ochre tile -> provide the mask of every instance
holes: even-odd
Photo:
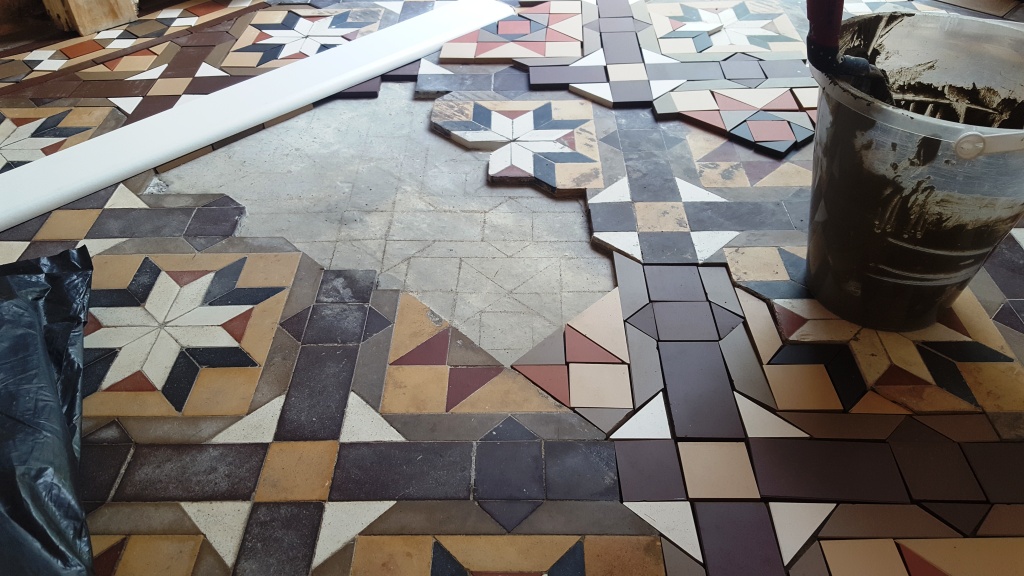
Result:
[[[850,341],[849,346],[864,379],[868,386],[873,385],[885,372],[891,366],[891,362],[877,331],[870,329],[863,329]]]
[[[868,391],[854,407],[850,409],[850,413],[863,414],[910,414],[910,411],[890,401],[873,391]]]
[[[604,296],[577,316],[568,322],[570,326],[620,359],[625,362],[629,362],[629,357],[623,322],[624,322],[618,289],[616,288]]]
[[[842,405],[824,365],[766,365],[764,369],[779,410],[842,410]]]
[[[547,570],[579,540],[579,536],[527,536],[512,535],[508,536],[437,536],[437,540],[467,569],[473,572],[543,572]]]
[[[119,535],[101,535],[91,534],[90,539],[94,557],[98,556],[111,547],[125,538],[125,536]]]
[[[886,539],[880,540],[850,540],[822,541],[821,545],[831,572],[832,576],[908,576],[902,559],[894,541]]]
[[[619,576],[627,574],[631,576],[665,576],[662,546],[659,538],[646,536],[585,536],[584,541],[584,551],[587,576]]]
[[[751,185],[741,162],[698,162],[697,164],[701,185],[705,187],[736,187],[749,188]]]
[[[147,96],[179,96],[183,94],[191,81],[191,78],[162,78],[155,81]]]
[[[418,346],[431,337],[448,327],[448,323],[431,311],[411,294],[403,293],[400,298],[393,334],[389,358],[389,362],[393,362]]]
[[[743,290],[737,290],[736,293],[739,299],[742,309],[762,363],[767,364],[782,345],[777,329],[766,304],[754,296]]]
[[[299,251],[292,253],[246,254],[247,262],[240,275],[237,284],[238,288],[263,287],[290,286],[295,276],[302,255]]]
[[[270,444],[255,494],[255,501],[326,501],[329,491],[338,451],[338,443],[334,441],[321,441],[317,442],[276,442]]]
[[[724,251],[733,280],[737,282],[750,281],[782,281],[790,279],[776,247],[743,247],[741,248],[725,248]]]
[[[980,409],[934,385],[928,384],[926,385],[912,385],[880,386],[873,389],[881,396],[918,414],[926,413],[965,413],[980,412]]]
[[[1024,411],[1024,370],[1018,362],[995,362],[991,363],[963,363],[957,364],[968,385],[981,406],[987,412],[1019,412]]]
[[[689,232],[689,227],[683,203],[679,202],[639,202],[634,204],[638,228],[638,232]]]
[[[905,540],[898,541],[900,545],[909,549],[950,576],[990,575],[1009,576],[1024,576],[1024,564],[1021,560],[1024,549],[1024,538],[972,538],[966,539]]]
[[[687,493],[690,498],[707,499],[758,499],[760,496],[744,442],[680,442],[678,446],[686,485]]]
[[[164,576],[190,576],[203,539],[201,535],[191,536],[161,536],[135,535],[130,536],[117,568],[117,576],[151,576],[157,574]]]
[[[278,323],[281,319],[281,314],[289,294],[289,290],[285,290],[262,302],[253,308],[243,337],[240,342],[241,347],[258,363],[263,364],[266,360],[275,335]]]
[[[892,363],[928,383],[934,384],[935,382],[914,343],[903,336],[895,333],[878,331],[878,335]]]
[[[53,212],[33,238],[34,241],[55,240],[80,240],[84,238],[99,216],[101,209],[90,209],[86,210],[57,210]]]
[[[521,412],[563,412],[569,410],[546,394],[522,375],[510,369],[506,369],[500,374],[471,395],[452,410],[453,413],[498,413]],[[442,409],[444,405],[444,397],[442,396]]]
[[[446,409],[448,366],[389,366],[386,373],[383,395],[380,409],[382,413],[444,413]]]
[[[114,392],[104,391],[92,394],[83,400],[83,415],[87,417],[116,416],[178,416],[178,413],[161,392]]]
[[[968,287],[952,305],[952,309],[973,339],[999,351],[1012,358],[1016,357],[1014,353],[992,321],[973,292]]]
[[[210,416],[243,415],[247,413],[261,373],[261,368],[208,368],[201,370],[189,395],[182,414],[186,416]]]
[[[356,538],[351,569],[351,576],[426,576],[430,571],[433,542],[431,536],[361,536]]]

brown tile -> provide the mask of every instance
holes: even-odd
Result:
[[[567,408],[545,393],[522,375],[510,369],[506,369],[500,374],[471,395],[452,410],[452,413],[464,413],[468,414],[479,413],[539,412],[569,412]]]
[[[911,494],[915,500],[934,501],[984,501],[985,497],[966,460],[958,445],[952,442],[891,442],[890,445]]]
[[[711,576],[784,576],[786,573],[767,506],[760,502],[696,502],[693,507],[700,533],[705,565]]]
[[[1024,563],[1020,562],[1023,540],[1018,538],[973,538],[949,540],[944,539],[922,540],[899,540],[900,546],[907,548],[946,574],[957,576],[977,575],[1024,576]]]
[[[60,51],[71,60],[103,49],[105,48],[94,40],[87,40],[62,48]]]
[[[548,569],[559,559],[579,540],[579,536],[514,536],[438,536],[437,540],[466,568],[472,572],[542,572]]]
[[[129,537],[117,569],[118,576],[147,576],[158,574],[169,576],[190,576],[203,539],[201,535],[191,536],[159,536],[137,535]]]
[[[386,373],[383,396],[380,409],[382,413],[445,413],[446,403],[448,380],[448,366],[389,366]]]
[[[80,240],[84,238],[99,216],[101,210],[97,209],[89,210],[57,210],[51,213],[49,217],[34,237],[33,241],[72,240]]]
[[[89,514],[87,519],[90,533],[111,535],[128,534],[166,535],[192,535],[200,533],[199,529],[184,510],[179,503],[108,503]]]
[[[325,501],[328,495],[338,451],[337,442],[323,441],[321,442],[277,442],[270,444],[255,495],[255,501]]]
[[[981,407],[988,412],[1017,412],[1024,411],[1024,369],[1018,362],[994,362],[992,363],[958,363],[960,371]]]
[[[159,96],[147,98],[144,100],[132,115],[132,121],[158,113],[172,108],[178,97],[176,96]],[[163,173],[203,156],[213,151],[212,146],[207,146],[180,157],[159,166],[155,169],[157,173]],[[147,102],[153,102],[153,107],[144,109],[140,111]]]
[[[908,576],[904,563],[894,541],[886,539],[873,540],[823,541],[821,545],[830,569],[832,576],[861,576],[870,574],[872,576]]]
[[[675,443],[670,440],[615,441],[616,456],[622,500],[627,502],[634,501],[657,501],[680,500],[687,498]]]
[[[123,80],[115,82],[99,81],[84,82],[69,95],[73,98],[102,98],[125,97],[136,97],[145,96],[151,88],[154,82],[153,80]]]
[[[985,503],[930,502],[932,503],[922,503],[922,507],[929,511],[934,515],[963,534],[969,536],[973,534],[993,506]]]
[[[999,536],[1024,536],[1024,505],[1012,505],[998,504],[993,507],[978,529],[977,535],[986,537]]]
[[[616,576],[627,574],[638,576],[665,576],[663,554],[660,539],[656,537],[632,536],[587,536],[584,540],[584,553],[587,576]]]
[[[1019,479],[1024,478],[1024,443],[965,443],[960,445],[991,503],[1024,503],[1024,483]]]
[[[918,506],[910,505],[864,504],[841,504],[834,511],[819,533],[819,538],[838,539],[879,538],[950,538],[958,536],[957,532]]]
[[[155,81],[147,96],[179,96],[183,94],[191,81],[191,78],[160,78]]]
[[[779,410],[809,410],[824,411],[828,410],[841,411],[843,407],[824,365],[815,364],[811,365],[765,365],[764,370]]]
[[[430,338],[448,327],[448,323],[434,313],[412,295],[403,293],[400,297],[389,357],[389,363],[397,360]]]
[[[427,574],[430,570],[433,539],[428,536],[361,536],[356,539],[351,569],[351,576],[419,576]]]
[[[659,348],[667,396],[672,418],[676,438],[743,438],[744,434],[727,370],[717,342],[661,342]]]
[[[973,405],[934,385],[919,385],[879,386],[874,389],[878,394],[891,401],[907,408],[917,414],[942,413],[974,413],[982,411]]]
[[[778,414],[815,438],[824,439],[848,439],[883,440],[887,438],[903,420],[905,416],[895,415],[855,414],[800,412],[788,412]]]
[[[999,441],[999,437],[985,415],[941,415],[917,416],[916,419],[953,440],[957,442],[992,442]]]
[[[723,500],[728,499],[756,499],[760,497],[744,442],[679,442],[678,447],[688,494],[690,498]]]

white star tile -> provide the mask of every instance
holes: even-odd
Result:
[[[169,322],[167,326],[218,326],[239,315],[252,308],[252,306],[246,305],[231,305],[229,306],[204,306],[193,309],[188,312]]]
[[[121,327],[103,328],[85,338],[84,342],[85,348],[119,348],[125,346],[134,341],[155,330],[153,327],[139,326],[133,326],[129,327]]]
[[[105,389],[132,374],[142,369],[157,338],[159,331],[154,329],[136,340],[121,347],[103,380],[100,386],[101,390]]]
[[[162,389],[181,350],[177,342],[167,332],[160,330],[155,342],[142,368],[143,371],[157,389]]]
[[[195,320],[179,324],[173,321],[189,312],[193,311],[202,306],[203,301],[215,274],[211,272],[179,288],[177,294],[164,319],[173,325],[177,324],[184,325],[196,325]],[[161,274],[161,278],[165,277],[170,278],[165,274]],[[218,324],[223,322],[214,322]]]
[[[237,347],[238,343],[221,326],[168,326],[164,329],[182,346],[190,348],[205,347]]]
[[[149,312],[142,308],[136,307],[94,307],[89,310],[103,326],[106,329],[116,327],[156,327],[158,323]]]
[[[159,322],[164,321],[180,290],[177,284],[166,273],[161,272],[156,280],[144,306],[147,311]]]

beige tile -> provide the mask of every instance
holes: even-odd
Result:
[[[737,282],[748,281],[778,281],[789,280],[788,273],[776,247],[753,247],[731,248],[726,247],[724,251],[733,280]]]
[[[430,310],[412,295],[403,292],[400,297],[389,357],[389,362],[393,362],[441,331],[448,327],[448,323]]]
[[[894,541],[886,539],[884,540],[848,540],[822,541],[821,545],[831,572],[832,576],[908,576],[901,556]]]
[[[996,575],[1001,576],[1024,576],[1024,538],[971,538],[966,539],[900,540],[899,544],[906,547],[950,576]],[[833,571],[833,576],[845,576],[841,574],[837,575]]]
[[[94,535],[89,536],[92,547],[93,557],[99,556],[102,553],[125,538],[125,536],[119,535]]]
[[[572,190],[578,190],[588,188],[604,188],[604,182],[601,163],[595,161],[594,163],[585,163],[571,164],[567,163],[555,165],[556,173],[556,182],[559,189]],[[591,155],[584,141],[577,139],[577,152],[589,156]],[[556,191],[555,196],[563,195]],[[596,154],[596,145],[592,151]]]
[[[1015,355],[978,300],[970,289],[966,289],[954,303],[952,309],[972,337],[979,342],[997,350],[1014,359]]]
[[[241,347],[259,364],[265,363],[276,332],[277,326],[281,318],[283,308],[288,299],[289,291],[285,290],[259,304],[253,309],[243,337],[240,342]]]
[[[617,288],[604,296],[577,316],[568,322],[569,325],[591,340],[623,361],[629,362],[628,348],[625,335],[624,322],[618,290]]]
[[[687,493],[690,498],[709,499],[758,499],[760,496],[744,442],[680,442],[678,446],[686,485]]]
[[[622,575],[639,576],[665,576],[665,570],[661,543],[659,538],[646,536],[585,536],[584,541],[584,551],[587,576],[618,576]]]
[[[446,406],[448,371],[448,366],[389,366],[386,375],[380,411],[384,413],[444,413]]]
[[[255,287],[268,287],[291,286],[302,255],[299,251],[290,253],[252,254],[247,255],[247,262],[240,275],[237,286],[242,288]]]
[[[824,365],[765,365],[764,369],[779,410],[842,410],[842,406]]]
[[[201,370],[190,393],[182,414],[186,416],[209,416],[246,415],[262,371],[261,368],[208,368]]]
[[[648,79],[646,71],[645,65],[641,63],[633,64],[611,64],[606,67],[609,80],[613,82],[620,81],[644,81]]]
[[[873,391],[869,391],[854,407],[850,410],[851,413],[864,414],[911,414],[910,411],[890,401]]]
[[[850,349],[865,381],[870,386],[875,383],[890,366],[891,362],[877,331],[869,329],[862,329],[850,342]]]
[[[878,335],[892,363],[928,383],[936,384],[914,343],[897,333],[879,331]]]
[[[579,536],[528,536],[511,535],[507,536],[437,536],[437,540],[466,568],[472,572],[543,572],[547,570],[579,540]]]
[[[80,240],[84,238],[99,216],[101,209],[91,209],[87,210],[57,210],[53,212],[33,238],[34,241],[53,240]]]
[[[739,288],[736,292],[762,363],[767,364],[782,345],[782,342],[775,324],[766,304],[756,297]]]
[[[934,385],[912,385],[878,386],[873,390],[885,398],[918,414],[937,413],[966,413],[981,412],[978,408]]]
[[[146,392],[110,392],[104,391],[95,393],[83,399],[83,415],[89,417],[114,416],[180,416],[160,391]]]
[[[152,576],[156,574],[163,576],[190,576],[202,542],[203,536],[158,536],[136,535],[129,538],[117,567],[117,576]]]
[[[810,320],[790,335],[788,340],[799,342],[831,342],[846,343],[854,337],[861,327],[844,320]]]
[[[356,538],[351,569],[351,576],[426,576],[430,571],[432,554],[433,540],[430,536],[361,536]]]
[[[838,317],[827,309],[827,308],[815,299],[806,298],[804,299],[773,299],[772,301],[776,306],[780,306],[788,310],[805,319],[812,320],[837,319]]]
[[[507,369],[471,395],[465,400],[452,409],[451,413],[498,413],[521,412],[565,412],[569,410],[552,398],[519,373],[509,369]],[[445,403],[442,398],[442,410]]]
[[[634,204],[639,232],[689,231],[689,226],[683,203],[679,202],[640,202]]]
[[[701,183],[705,187],[735,187],[750,188],[750,183],[741,162],[697,162],[697,166]]]
[[[633,408],[632,395],[629,374],[629,366],[622,364],[587,364],[573,363],[569,365],[570,401],[573,408]]]
[[[791,163],[785,163],[756,183],[755,187],[779,186],[794,187],[807,187],[811,186],[811,178],[812,174],[810,170]]]
[[[334,441],[321,441],[319,442],[275,442],[270,444],[254,497],[257,502],[285,501],[326,501],[329,492],[338,451],[338,443]]]
[[[1000,362],[998,363],[963,363],[957,364],[968,385],[981,406],[987,412],[1024,412],[1024,370],[1018,362]]]

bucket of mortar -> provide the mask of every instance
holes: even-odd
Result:
[[[868,327],[897,331],[920,329],[933,323],[942,309],[951,305],[1024,211],[1024,29],[995,21],[940,14],[887,14],[858,16],[843,23],[840,52],[864,57],[887,73],[891,104],[857,90],[849,81],[812,70],[822,88],[815,136],[807,285],[818,300],[840,317]]]

